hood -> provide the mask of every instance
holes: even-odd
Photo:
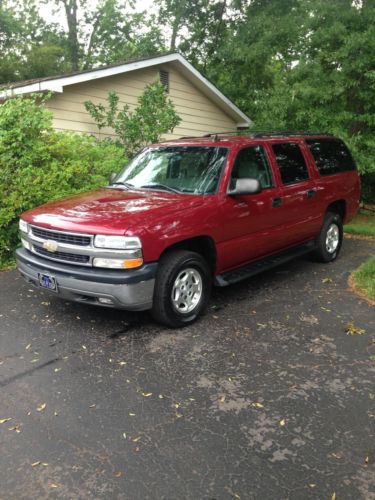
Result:
[[[136,231],[145,229],[163,216],[203,204],[203,196],[170,193],[158,191],[130,191],[119,188],[103,188],[98,190],[73,196],[68,198],[48,203],[24,213],[21,218],[32,224],[52,229],[58,229],[68,231],[92,234],[123,234],[135,227]]]

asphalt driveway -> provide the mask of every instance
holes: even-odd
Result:
[[[147,314],[133,314],[67,303],[28,287],[15,271],[0,273],[0,467],[0,499],[60,498],[83,499],[311,499],[375,499],[375,359],[375,309],[347,290],[348,273],[375,252],[375,242],[346,240],[339,260],[329,265],[312,263],[306,257],[229,288],[215,290],[208,314],[194,326],[175,332],[155,325]],[[366,332],[347,336],[345,328],[349,321]]]

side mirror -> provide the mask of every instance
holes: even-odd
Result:
[[[114,182],[115,178],[117,177],[117,173],[116,172],[112,172],[109,179],[110,184]]]
[[[236,179],[236,183],[234,188],[227,193],[230,195],[247,195],[259,193],[261,190],[260,182],[256,179],[246,178]]]

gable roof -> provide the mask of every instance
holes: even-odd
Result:
[[[169,63],[179,71],[192,83],[232,118],[236,121],[238,127],[247,127],[252,123],[249,117],[245,114],[227,97],[212,83],[190,64],[183,56],[178,53],[171,53],[162,55],[129,61],[65,75],[47,77],[17,82],[7,85],[7,89],[0,92],[0,99],[5,99],[14,96],[28,93],[50,91],[62,93],[67,86],[125,73],[158,65]]]

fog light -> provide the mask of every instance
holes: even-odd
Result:
[[[113,301],[111,299],[104,297],[99,297],[98,300],[100,303],[107,304],[113,304]]]

